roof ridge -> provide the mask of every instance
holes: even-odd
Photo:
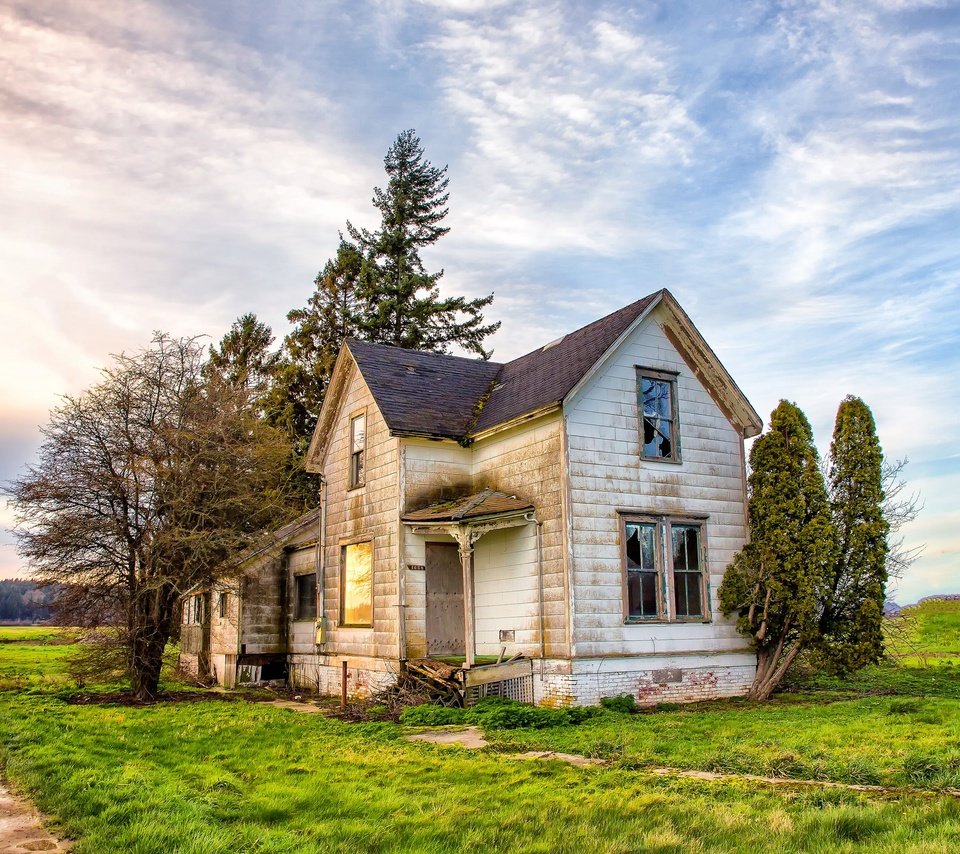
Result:
[[[379,342],[375,342],[353,337],[349,337],[343,340],[347,345],[358,344],[362,346],[376,347],[399,351],[419,356],[468,362],[472,364],[488,364],[503,367],[504,363],[478,357],[467,356],[424,350]]]
[[[459,513],[452,514],[451,518],[456,519],[463,519],[470,511],[479,506],[489,497],[498,492],[488,487],[473,496],[471,500],[461,509]]]

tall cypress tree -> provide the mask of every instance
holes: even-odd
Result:
[[[351,237],[363,251],[364,263],[359,282],[359,296],[363,306],[360,322],[361,336],[368,340],[421,350],[448,352],[448,345],[456,344],[485,358],[490,355],[482,346],[483,340],[499,328],[499,323],[484,324],[482,310],[492,302],[493,294],[471,300],[461,297],[440,298],[438,283],[444,272],[428,273],[419,254],[422,249],[435,243],[450,230],[442,224],[448,212],[447,167],[435,167],[425,157],[421,141],[412,129],[400,133],[388,151],[384,161],[388,181],[385,189],[375,188],[372,202],[381,214],[381,227],[373,232],[347,225]]]
[[[834,672],[848,672],[878,660],[883,653],[882,620],[886,581],[889,525],[884,517],[883,456],[871,410],[860,398],[848,396],[841,403],[837,413],[829,460],[828,473],[833,519],[838,535],[839,548],[821,618],[823,662]]]
[[[750,456],[751,467],[749,509],[751,538],[728,568],[718,593],[723,613],[738,612],[738,630],[750,636],[758,658],[756,677],[748,696],[757,699],[768,699],[799,652],[819,642],[821,635],[821,606],[831,580],[837,552],[836,537],[827,491],[808,420],[798,407],[782,400],[771,416],[770,430],[754,442]]]

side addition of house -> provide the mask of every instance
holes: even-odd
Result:
[[[317,523],[317,609],[301,620],[288,608],[287,655],[291,679],[332,694],[340,690],[343,662],[347,661],[350,694],[368,693],[395,680],[403,662],[434,658],[461,662],[465,690],[479,696],[490,690],[542,703],[597,703],[601,697],[631,692],[640,702],[683,701],[744,693],[752,681],[756,659],[733,624],[718,611],[717,592],[725,568],[746,539],[745,439],[760,433],[761,420],[675,299],[664,289],[505,364],[348,341],[339,355],[307,458],[307,468],[322,477],[322,509]]]

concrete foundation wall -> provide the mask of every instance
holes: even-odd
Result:
[[[342,657],[305,654],[294,654],[289,657],[289,678],[291,686],[328,696],[339,696],[341,691],[342,669]],[[367,698],[393,685],[396,681],[399,671],[399,663],[395,660],[360,657],[348,658],[347,683],[347,695],[353,699]]]

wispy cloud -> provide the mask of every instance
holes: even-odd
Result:
[[[238,313],[254,309],[282,334],[285,311],[302,304],[345,219],[371,226],[370,190],[383,179],[379,158],[398,129],[415,126],[432,160],[450,164],[452,232],[426,255],[430,268],[446,267],[442,288],[473,295],[497,291],[490,317],[505,321],[494,342],[499,358],[514,356],[663,285],[672,288],[763,415],[784,395],[805,407],[825,450],[836,406],[845,393],[860,394],[873,406],[887,452],[910,456],[921,472],[958,453],[960,414],[949,393],[960,370],[960,130],[960,16],[954,4],[903,0],[758,2],[725,7],[599,3],[454,0],[200,4],[13,0],[0,9],[4,50],[0,56],[0,266],[3,272],[0,477],[10,477],[36,443],[34,428],[59,394],[91,383],[110,352],[142,346],[153,328],[218,335]],[[942,584],[956,546],[943,477],[927,478],[927,519],[910,536],[929,538],[928,556],[917,566],[917,592]]]

